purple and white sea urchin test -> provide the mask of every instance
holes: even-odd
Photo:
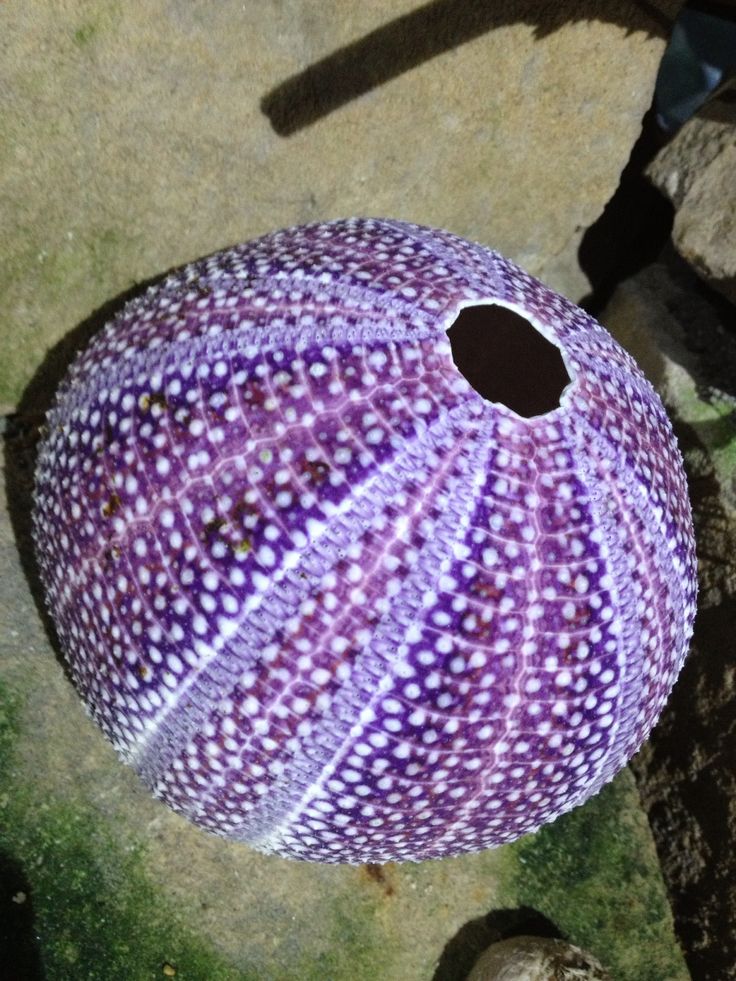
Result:
[[[395,221],[353,219],[284,230],[186,266],[126,306],[75,361],[57,396],[39,454],[34,513],[36,548],[48,602],[74,680],[97,723],[157,796],[202,827],[272,853],[307,860],[358,862],[432,858],[487,848],[531,831],[591,796],[625,764],[653,726],[684,660],[693,626],[696,586],[691,518],[681,459],[662,404],[631,358],[592,318],[497,254],[445,232]]]

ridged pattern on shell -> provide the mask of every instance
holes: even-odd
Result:
[[[290,229],[223,252],[182,268],[127,306],[75,361],[51,411],[37,469],[35,539],[48,601],[74,679],[95,720],[157,795],[199,825],[268,852],[312,860],[357,862],[429,858],[475,850],[515,839],[589,797],[627,762],[652,727],[686,655],[695,608],[694,550],[685,480],[674,437],[660,401],[628,354],[590,317],[497,254],[444,232],[393,221],[355,219]],[[572,379],[557,410],[528,420],[482,398],[457,371],[446,333],[463,305],[492,301],[519,311],[560,348]]]

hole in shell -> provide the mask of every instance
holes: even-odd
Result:
[[[503,404],[520,416],[528,418],[545,414],[559,407],[562,392],[571,380],[558,347],[545,338],[527,319],[510,309],[496,304],[480,304],[463,308],[448,330],[453,359],[457,368],[478,394],[490,402]]]

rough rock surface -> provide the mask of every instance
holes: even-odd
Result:
[[[146,4],[70,0],[54,5],[34,1],[0,4],[0,299],[4,319],[0,345],[0,411],[13,405],[48,348],[113,297],[175,265],[280,226],[354,214],[388,216],[439,226],[491,245],[574,300],[588,290],[575,256],[581,236],[611,198],[650,102],[657,66],[681,0],[565,0],[552,4],[529,0],[495,2],[379,0],[370,4],[300,0],[260,3],[155,0]]]
[[[560,940],[526,936],[518,936],[494,944],[487,949],[472,969],[467,981],[548,981],[552,978],[556,981],[611,981],[611,977],[596,960],[579,949]]]
[[[674,909],[678,934],[686,952],[692,975],[700,981],[731,981],[736,978],[736,870],[732,858],[736,844],[736,775],[733,764],[736,748],[736,670],[731,653],[736,629],[736,318],[726,305],[716,306],[698,292],[698,280],[675,255],[621,284],[601,319],[623,345],[627,347],[657,386],[670,412],[688,470],[698,550],[700,594],[692,651],[657,728],[634,763],[642,795],[649,814]]]
[[[736,301],[736,79],[732,79],[718,90],[714,95],[659,153],[648,169],[649,178],[675,205],[676,213],[672,235],[676,248],[702,278],[732,301]]]

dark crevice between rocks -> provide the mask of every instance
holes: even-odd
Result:
[[[732,928],[736,899],[736,884],[731,857],[736,816],[736,771],[733,762],[736,745],[736,669],[729,654],[736,634],[736,563],[727,569],[727,556],[736,554],[736,535],[703,439],[705,427],[723,424],[699,422],[695,429],[674,417],[673,423],[687,470],[700,566],[700,600],[691,652],[660,719],[631,767],[650,823],[675,921],[675,930],[693,978],[702,981],[736,981],[736,934]],[[736,395],[736,308],[701,280],[670,244],[675,208],[646,178],[644,171],[669,138],[659,127],[652,109],[643,120],[642,130],[613,197],[582,239],[578,259],[592,286],[580,305],[597,317],[620,284],[656,261],[664,265],[677,284],[675,319],[683,326],[685,347],[696,356],[702,376],[698,383],[698,396],[707,403]],[[703,316],[706,303],[713,317]]]
[[[736,978],[736,935],[730,926],[736,906],[736,884],[731,859],[736,793],[736,770],[733,765],[736,731],[736,666],[729,654],[736,632],[736,562],[729,568],[722,558],[736,551],[736,534],[721,501],[722,492],[695,429],[675,420],[675,431],[687,465],[700,569],[700,601],[690,653],[658,724],[631,765],[652,830],[675,918],[675,927],[693,978],[703,981],[726,981]]]
[[[566,939],[554,924],[535,909],[528,907],[498,910],[466,922],[446,945],[431,981],[464,981],[483,951],[492,944],[502,940],[525,935],[553,939]]]
[[[0,850],[0,976],[8,981],[44,981],[44,975],[35,926],[33,904],[29,883],[21,865],[17,860]]]
[[[736,307],[699,277],[692,268],[677,252],[672,244],[668,243],[659,259],[678,289],[676,304],[667,305],[683,328],[683,341],[688,351],[696,357],[703,380],[698,379],[698,395],[708,403],[714,391],[736,398]]]
[[[640,135],[622,172],[619,185],[599,217],[584,234],[578,253],[579,262],[591,285],[591,291],[578,302],[593,316],[598,316],[610,299],[618,284],[657,259],[670,238],[674,215],[674,208],[646,178],[645,169],[668,139],[658,125],[653,107],[644,116]]]

